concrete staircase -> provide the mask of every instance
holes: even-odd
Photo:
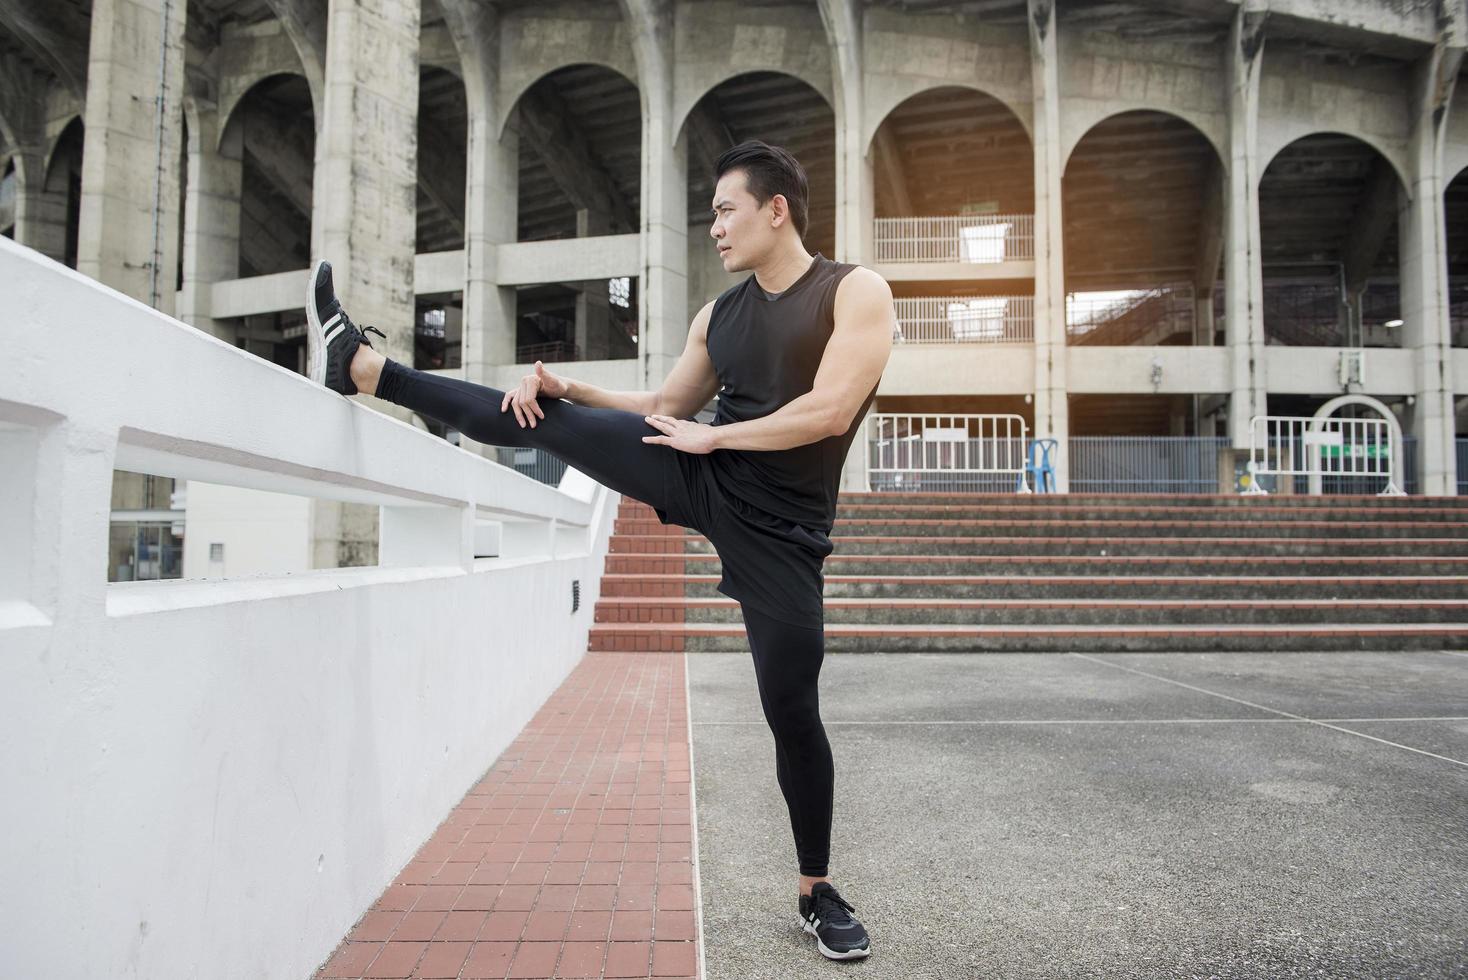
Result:
[[[832,652],[1242,651],[1468,649],[1468,498],[1089,494],[1017,495],[874,493],[841,495],[825,571],[826,649]],[[624,496],[616,523],[590,640],[592,650],[747,651],[738,604],[717,592],[719,560],[705,536],[659,523],[650,507]]]

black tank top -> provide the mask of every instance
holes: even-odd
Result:
[[[763,417],[810,390],[834,324],[834,305],[837,285],[856,265],[831,261],[817,253],[807,271],[783,292],[772,297],[760,287],[754,274],[716,298],[707,330],[707,350],[721,385],[713,426]],[[828,534],[834,521],[840,475],[846,455],[877,389],[875,384],[843,434],[784,450],[714,449],[711,462],[721,489],[762,510]]]

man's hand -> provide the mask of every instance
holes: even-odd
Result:
[[[558,398],[566,395],[569,389],[566,380],[545,370],[541,361],[535,361],[535,373],[524,376],[517,388],[506,392],[501,407],[502,413],[512,407],[522,429],[528,423],[531,428],[536,427],[536,418],[544,419],[544,414],[536,400],[538,394],[544,394],[548,397]]]
[[[666,445],[678,450],[693,454],[707,454],[718,448],[716,441],[717,433],[715,427],[702,423],[693,422],[664,415],[645,415],[645,421],[666,434],[658,436],[646,436],[642,438],[643,443]]]

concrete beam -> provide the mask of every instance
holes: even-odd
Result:
[[[240,118],[239,124],[243,126],[244,151],[252,158],[261,173],[298,212],[309,220],[312,213],[313,189],[313,157],[314,129],[309,122],[299,118],[286,120],[258,109],[251,109]]]
[[[500,286],[529,285],[639,276],[639,234],[624,234],[593,237],[501,244],[496,246],[497,282]]]
[[[78,99],[85,99],[88,64],[90,25],[88,18],[70,3],[38,3],[33,0],[0,0],[0,23],[37,56]]]
[[[1399,181],[1393,168],[1388,161],[1378,156],[1375,161],[1362,198],[1354,210],[1348,237],[1342,248],[1342,256],[1346,291],[1353,296],[1362,290],[1387,236],[1396,224],[1399,208]]]
[[[324,92],[328,13],[327,0],[266,0],[292,42],[301,60],[302,68],[312,93],[316,119],[321,120],[323,108],[322,101]]]
[[[461,240],[466,232],[464,223],[467,164],[467,147],[456,145],[441,135],[441,131],[431,124],[425,125],[421,119],[418,129],[417,183],[420,189],[446,217]]]
[[[576,208],[610,215],[626,229],[637,229],[639,225],[637,213],[628,203],[597,159],[583,135],[572,126],[569,106],[548,86],[540,85],[526,92],[519,102],[519,132],[538,153],[546,170]]]
[[[1200,299],[1211,297],[1216,285],[1224,242],[1223,206],[1224,202],[1224,173],[1220,161],[1214,155],[1204,180],[1204,204],[1198,227],[1197,263],[1193,277],[1195,292]]]
[[[881,174],[898,215],[906,216],[915,214],[910,198],[904,169],[896,142],[887,127],[879,127],[874,141],[878,162],[877,170]]]

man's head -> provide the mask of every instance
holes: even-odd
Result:
[[[717,182],[713,203],[714,219],[710,234],[715,238],[726,271],[735,272],[754,268],[788,235],[803,239],[806,232],[808,215],[808,186],[805,172],[797,160],[786,150],[757,140],[748,140],[725,151],[716,163]]]

